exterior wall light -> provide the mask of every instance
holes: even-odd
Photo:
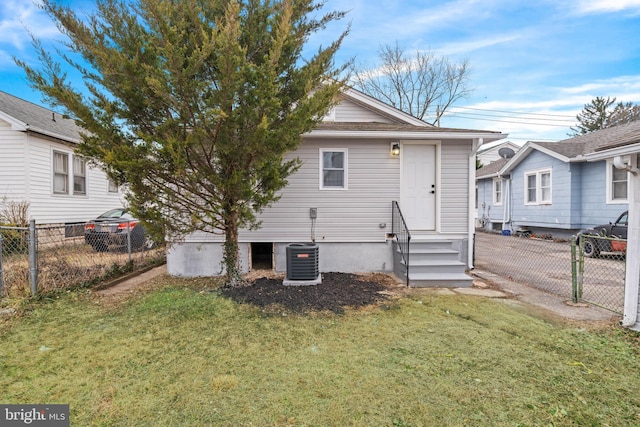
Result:
[[[391,148],[390,153],[392,157],[398,157],[400,154],[400,144],[397,142],[392,142],[391,144]]]

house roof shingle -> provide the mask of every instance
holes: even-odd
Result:
[[[476,179],[489,177],[496,176],[502,167],[507,163],[508,159],[502,158],[493,162],[492,162],[485,166],[481,168],[476,170]]]
[[[0,111],[18,122],[27,130],[41,134],[61,139],[69,142],[76,143],[80,142],[80,134],[82,130],[72,119],[66,118],[63,115],[19,98],[2,91],[0,91]]]
[[[604,129],[556,142],[533,142],[534,144],[550,150],[569,158],[574,158],[598,151],[632,144],[636,143],[640,143],[640,121],[633,122]]]

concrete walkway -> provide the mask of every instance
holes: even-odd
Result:
[[[617,323],[621,318],[621,316],[611,311],[599,307],[584,303],[574,303],[559,296],[543,291],[531,286],[515,282],[498,275],[482,270],[474,269],[472,275],[477,278],[473,288],[467,288],[474,292],[483,291],[476,286],[482,286],[482,283],[488,283],[498,288],[500,293],[511,300],[515,300],[546,311],[558,317],[570,320],[578,321],[597,322],[609,322],[613,324]],[[496,289],[484,289],[490,293],[485,296],[490,297]],[[462,293],[468,293],[463,289],[456,289],[455,292]]]

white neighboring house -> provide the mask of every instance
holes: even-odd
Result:
[[[320,272],[393,272],[406,279],[413,286],[449,286],[470,285],[471,281],[465,270],[472,267],[475,187],[475,162],[477,150],[482,144],[502,139],[507,135],[498,132],[435,127],[355,90],[347,90],[342,95],[339,103],[316,129],[304,136],[299,148],[289,156],[299,157],[303,163],[300,169],[289,178],[289,184],[281,192],[281,199],[261,214],[262,228],[253,231],[242,230],[239,236],[242,272],[254,269],[257,259],[266,260],[266,267],[281,272],[286,271],[286,249],[289,244],[299,242],[318,243]],[[224,237],[218,234],[199,232],[171,244],[167,258],[168,273],[178,276],[215,276],[223,273],[222,256]],[[393,202],[397,202],[411,234],[408,263],[398,253],[399,243],[408,240],[400,225],[399,215],[393,213]]]
[[[39,224],[71,224],[87,221],[110,209],[122,206],[124,199],[121,190],[108,179],[102,170],[89,166],[81,159],[74,154],[75,147],[81,142],[80,129],[74,121],[50,110],[0,91],[0,208],[6,202],[29,202],[28,216]]]
[[[477,159],[481,162],[484,167],[494,162],[503,158],[499,153],[500,149],[505,148],[511,149],[515,154],[521,147],[510,141],[507,141],[491,147],[483,147],[479,149],[477,155]]]

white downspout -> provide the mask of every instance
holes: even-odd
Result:
[[[475,230],[475,186],[476,182],[475,178],[476,164],[476,156],[478,149],[482,146],[484,142],[483,138],[479,138],[472,141],[472,149],[469,158],[468,171],[469,169],[469,182],[468,186],[469,190],[468,195],[468,232],[467,267],[470,269],[474,268],[473,261],[474,234]]]
[[[510,181],[510,179],[503,180],[504,185],[502,189],[503,215],[502,230],[505,230],[506,224],[511,222],[510,221],[509,196],[510,186]],[[502,180],[502,177],[499,178]]]
[[[640,283],[640,237],[640,172],[637,167],[637,155],[631,156],[616,156],[613,163],[616,168],[630,171],[629,190],[630,201],[628,212],[627,252],[626,263],[625,290],[623,318],[620,324],[625,327],[631,327],[637,324],[638,318],[638,310]]]

